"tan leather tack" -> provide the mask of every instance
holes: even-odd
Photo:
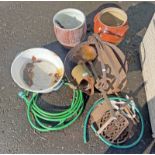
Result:
[[[76,65],[73,69],[71,73],[72,76],[80,87],[82,87],[83,91],[84,91],[89,95],[95,94],[94,93],[94,79],[91,73],[88,69],[84,63],[79,63],[81,64]]]
[[[93,69],[94,70],[95,69],[100,81],[102,81],[103,87],[107,95],[108,94],[116,94],[124,89],[127,83],[127,76],[128,66],[126,58],[124,54],[117,46],[107,42],[102,41],[98,35],[96,34],[92,34],[94,35],[89,36],[87,41],[80,44],[70,50],[66,57],[65,62],[66,66],[68,66],[64,69],[66,70],[66,75],[69,80],[69,81],[74,82],[73,78],[71,75],[70,77],[71,71],[67,71],[69,66],[69,65],[66,64],[71,60],[73,64],[77,64],[80,62],[78,61],[83,61],[88,68],[91,72],[94,77],[96,80]],[[90,49],[94,49],[95,50],[97,55],[95,59],[91,61],[85,61],[81,55],[81,48],[85,46],[84,50],[88,50],[90,53]],[[95,81],[94,86],[95,88],[95,85],[96,81]],[[89,53],[88,52],[88,55],[89,57]],[[87,47],[90,46],[90,48]]]

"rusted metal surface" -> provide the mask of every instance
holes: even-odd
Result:
[[[106,45],[108,44],[107,43],[102,41],[101,40],[98,35],[94,35],[88,38],[90,43],[94,43],[97,49],[98,55],[98,56],[101,60],[100,59],[101,63],[104,63],[105,67],[104,71],[102,68],[102,75],[106,75],[106,79],[105,81],[105,76],[102,76],[101,79],[106,82],[104,82],[105,84],[108,83],[108,88],[106,87],[104,87],[107,94],[111,94],[121,92],[119,91],[123,90],[126,85],[127,81],[127,69],[128,71],[127,61],[125,60],[125,56],[123,56],[122,52],[119,51],[117,47],[115,46],[111,46],[111,44]],[[103,84],[103,86],[107,86],[105,85]],[[106,73],[106,74],[104,73],[105,71]],[[119,52],[117,52],[118,50]],[[114,47],[116,48],[113,48]]]
[[[33,70],[34,67],[33,63],[27,63],[23,71],[23,79],[27,85],[31,87],[33,84],[33,83],[32,79],[34,75]]]
[[[120,144],[124,142],[133,136],[131,136],[131,131],[133,127],[133,122],[129,120],[122,114],[115,109],[115,115],[116,119],[113,118],[110,112],[110,109],[107,103],[105,103],[97,106],[91,114],[91,118],[90,120],[92,125],[93,123],[96,127],[98,132],[96,133],[101,135],[105,138],[112,143],[116,144]]]
[[[88,41],[85,42],[78,45],[70,50],[66,57],[65,61],[65,65],[66,75],[69,81],[74,82],[72,83],[76,84],[71,74],[72,69],[77,65],[80,60],[84,61],[87,66],[94,76],[94,78],[98,79],[95,83],[97,87],[96,87],[98,90],[98,84],[102,84],[102,86],[106,92],[106,94],[115,94],[123,90],[125,87],[127,83],[127,75],[128,67],[126,59],[123,53],[119,48],[112,44],[105,42],[101,41],[98,35],[93,34],[92,36],[89,36]],[[87,49],[92,49],[96,51],[97,55],[93,61],[84,60],[84,59],[81,54],[81,48],[83,48],[84,47],[91,47],[89,48],[85,48],[85,50],[89,53],[91,52]],[[100,64],[97,67],[96,64]],[[95,75],[95,71],[96,73],[98,75]]]
[[[99,122],[97,122],[97,125],[99,129],[98,131],[100,135],[101,134],[108,140],[114,143],[114,142],[123,132],[128,126],[129,124],[128,120],[121,114],[120,113],[116,113],[116,119],[110,119],[112,118],[109,111],[106,112],[106,114],[105,112]],[[104,127],[104,128],[101,127],[105,126]]]
[[[113,109],[115,112],[115,118],[111,115],[110,108],[106,101],[103,102],[105,103],[96,106],[96,107],[91,114],[90,119],[90,123],[94,125],[97,131],[97,135],[101,135],[109,141],[114,144],[120,144],[125,142],[134,136],[134,127],[139,123],[139,119],[136,114],[134,117],[134,113],[131,108],[127,103],[119,102],[115,101],[115,105],[118,107],[114,106],[113,105]],[[127,111],[124,109],[128,109]],[[112,100],[111,103],[113,102]],[[114,105],[114,103],[112,104]]]

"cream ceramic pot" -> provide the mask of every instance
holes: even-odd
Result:
[[[56,13],[53,19],[54,29],[55,34],[58,41],[64,46],[68,48],[71,48],[75,46],[81,42],[84,38],[86,34],[86,28],[87,30],[86,23],[86,19],[84,13],[79,10],[71,8],[67,8],[67,9],[62,10]]]

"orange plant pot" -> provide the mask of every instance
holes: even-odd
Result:
[[[127,32],[129,27],[128,24],[128,18],[126,12],[118,8],[112,7],[108,7],[110,8],[103,9],[101,12],[97,13],[95,17],[94,18],[94,33],[95,33],[99,34],[100,38],[104,41],[106,41],[115,44],[119,44],[124,38]]]

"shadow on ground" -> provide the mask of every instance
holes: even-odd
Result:
[[[129,72],[136,71],[140,71],[141,69],[140,61],[139,56],[139,49],[140,43],[151,19],[155,10],[155,5],[150,2],[142,2],[132,6],[130,6],[127,11],[129,26],[130,27],[127,35],[125,39],[119,46],[122,49],[126,56],[128,61],[129,67]],[[147,104],[143,104],[145,105],[141,108],[141,111],[144,117],[145,129],[144,135],[142,139],[138,145],[130,149],[116,149],[110,148],[105,152],[102,153],[106,153],[135,153],[144,153],[149,145],[151,144],[152,140],[151,133],[151,129],[149,119]],[[108,4],[105,4],[99,7],[99,8],[92,12],[87,16],[88,34],[89,36],[93,31],[93,19],[97,12],[98,12],[104,8],[111,6],[117,7],[121,8],[118,5],[111,3]],[[44,47],[54,51],[55,52],[64,60],[64,59],[66,55],[69,50],[64,48],[57,42],[54,42],[49,44],[44,46]],[[138,94],[141,89],[144,89],[144,82],[142,81],[140,85],[132,90],[129,91],[129,95],[132,95],[139,107],[140,103],[138,103]],[[155,151],[152,146],[152,150],[146,153],[155,153]],[[136,76],[143,76],[140,74]]]

